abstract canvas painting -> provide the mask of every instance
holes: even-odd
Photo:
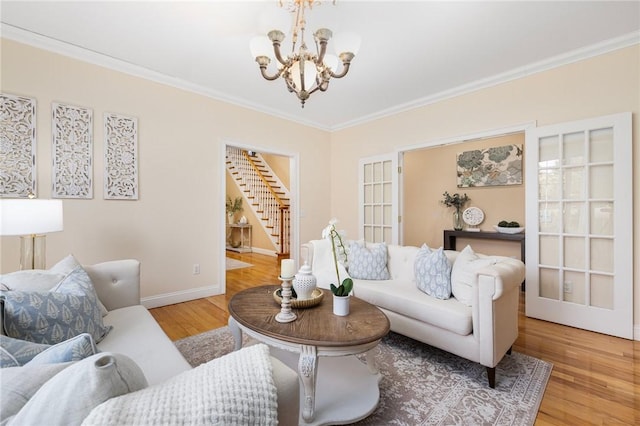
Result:
[[[522,159],[523,153],[521,145],[506,145],[504,146],[461,152],[457,156],[457,186],[462,188],[467,187],[498,186],[522,184]]]

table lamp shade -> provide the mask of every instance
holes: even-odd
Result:
[[[6,200],[0,200],[0,235],[35,235],[59,231],[63,231],[63,207],[62,200],[38,199],[8,199]]]

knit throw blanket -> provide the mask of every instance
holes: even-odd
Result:
[[[157,385],[109,400],[93,409],[82,425],[171,425],[178,424],[201,425],[277,425],[277,398],[268,347],[263,344],[256,344],[211,361]]]

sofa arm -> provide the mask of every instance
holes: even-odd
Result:
[[[518,335],[518,313],[520,286],[525,276],[525,267],[523,262],[510,258],[503,258],[500,262],[477,271],[476,280],[477,297],[473,309],[473,324],[474,334],[479,342],[479,361],[482,365],[492,368],[498,364],[504,355],[512,346]]]
[[[493,300],[500,298],[504,292],[509,292],[515,287],[519,287],[525,278],[525,266],[523,262],[516,259],[504,257],[498,262],[492,265],[483,268],[477,271],[478,276],[482,275],[494,278],[495,286],[491,292],[491,296]],[[480,291],[489,290],[480,288]]]
[[[132,306],[140,304],[140,262],[132,259],[111,261],[88,266],[83,266],[92,281],[99,299],[109,311],[123,307]]]

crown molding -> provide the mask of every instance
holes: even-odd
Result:
[[[499,74],[406,103],[333,126],[328,127],[309,120],[303,120],[294,116],[219,92],[124,61],[82,47],[57,40],[4,23],[0,27],[0,37],[9,39],[96,65],[187,91],[220,101],[266,114],[307,126],[330,132],[357,126],[380,119],[494,86],[555,68],[635,45],[640,43],[640,30],[625,35],[572,51]]]
[[[331,128],[332,131],[340,130],[394,115],[480,90],[525,77],[552,69],[635,45],[640,43],[640,30],[631,33],[559,55],[480,80],[463,85],[423,98],[403,104],[362,117]]]
[[[0,37],[8,39],[85,62],[165,85],[197,94],[216,100],[270,115],[307,126],[330,132],[331,129],[309,120],[302,120],[298,117],[287,114],[277,110],[243,100],[182,79],[169,76],[147,68],[72,44],[19,28],[5,23],[0,23]]]

